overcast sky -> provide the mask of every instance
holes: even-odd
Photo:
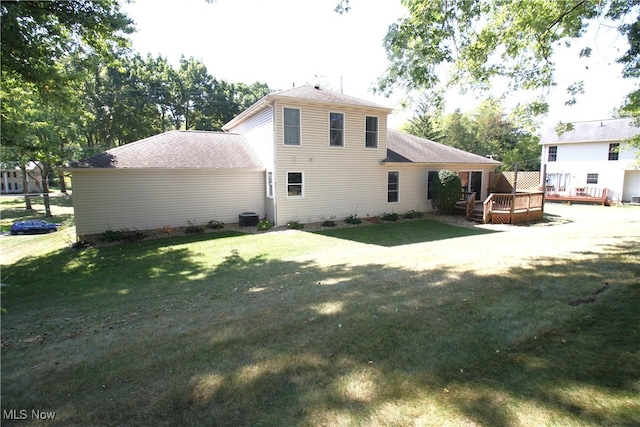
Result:
[[[370,89],[386,68],[387,62],[382,42],[389,26],[405,13],[399,0],[380,0],[375,3],[363,0],[351,0],[352,10],[346,14],[340,15],[333,11],[339,0],[218,0],[209,4],[204,0],[137,0],[131,4],[123,4],[122,9],[136,22],[137,32],[131,35],[134,49],[143,55],[164,56],[175,66],[182,55],[203,61],[212,76],[231,82],[265,82],[273,89],[287,89],[295,85],[320,82],[346,94],[370,100],[397,109],[403,93],[396,94],[390,99],[374,96]],[[623,97],[633,89],[633,81],[621,78],[621,66],[614,62],[627,48],[626,41],[613,29],[595,25],[589,36],[576,43],[575,50],[588,45],[594,47],[592,58],[578,61],[566,53],[557,55],[559,89],[550,97],[552,109],[545,123],[607,119],[613,109],[621,104]],[[587,94],[580,97],[576,106],[569,108],[564,106],[566,85],[584,78]],[[459,108],[467,112],[477,102],[471,97],[464,98],[452,93],[449,99],[448,111]],[[390,125],[395,128],[412,115],[410,111],[399,111],[390,117]],[[505,103],[516,102],[511,97]]]

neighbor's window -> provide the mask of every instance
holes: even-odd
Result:
[[[589,184],[598,184],[598,173],[588,173],[587,176],[586,183]]]
[[[304,198],[304,176],[303,172],[287,172],[287,198]]]
[[[548,155],[548,160],[549,162],[553,162],[557,160],[557,146],[549,146]]]
[[[330,115],[329,132],[330,130],[330,139],[329,144],[333,147],[344,147],[344,113],[335,113],[331,112]]]
[[[399,171],[388,171],[388,203],[395,203],[399,201]]]
[[[378,117],[367,116],[366,119],[365,142],[365,148],[378,148]]]
[[[608,156],[608,160],[613,161],[617,161],[619,158],[619,152],[620,144],[618,143],[610,143],[609,146]]]
[[[284,126],[284,145],[301,145],[300,139],[300,110],[291,108],[284,108],[283,116],[284,116],[283,122]]]
[[[269,171],[267,173],[267,197],[272,198],[273,198],[274,193],[273,176],[273,172]]]

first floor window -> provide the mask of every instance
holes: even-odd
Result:
[[[388,203],[395,203],[399,201],[399,171],[388,171]]]
[[[329,123],[330,138],[329,145],[332,147],[344,147],[344,113],[335,113],[331,112],[330,115],[330,125]]]
[[[608,160],[611,161],[617,161],[619,158],[619,152],[620,144],[618,143],[611,143],[610,145],[609,143]]]
[[[269,172],[271,171],[267,172],[267,196],[271,198],[273,197],[274,193],[273,176],[273,172]]]
[[[434,179],[438,172],[436,171],[429,171],[428,173],[427,192],[427,200],[431,200],[432,198],[432,184]]]
[[[588,173],[587,176],[586,183],[589,184],[598,184],[598,173]]]
[[[549,146],[548,155],[548,161],[551,162],[555,162],[557,159],[557,146]]]
[[[304,198],[304,176],[303,172],[287,172],[287,198]]]

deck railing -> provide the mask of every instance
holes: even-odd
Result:
[[[467,218],[469,218],[473,212],[475,206],[476,200],[476,193],[474,192],[462,192],[461,198],[461,202],[465,205],[465,213]]]
[[[508,223],[513,224],[541,219],[543,214],[544,192],[527,192],[525,193],[507,194],[491,193],[487,199],[483,202],[483,223]]]

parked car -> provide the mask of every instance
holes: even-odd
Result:
[[[17,221],[12,224],[11,229],[11,235],[22,234],[44,234],[57,231],[61,224],[54,223],[50,223],[46,221],[40,220],[29,220],[25,221]]]

